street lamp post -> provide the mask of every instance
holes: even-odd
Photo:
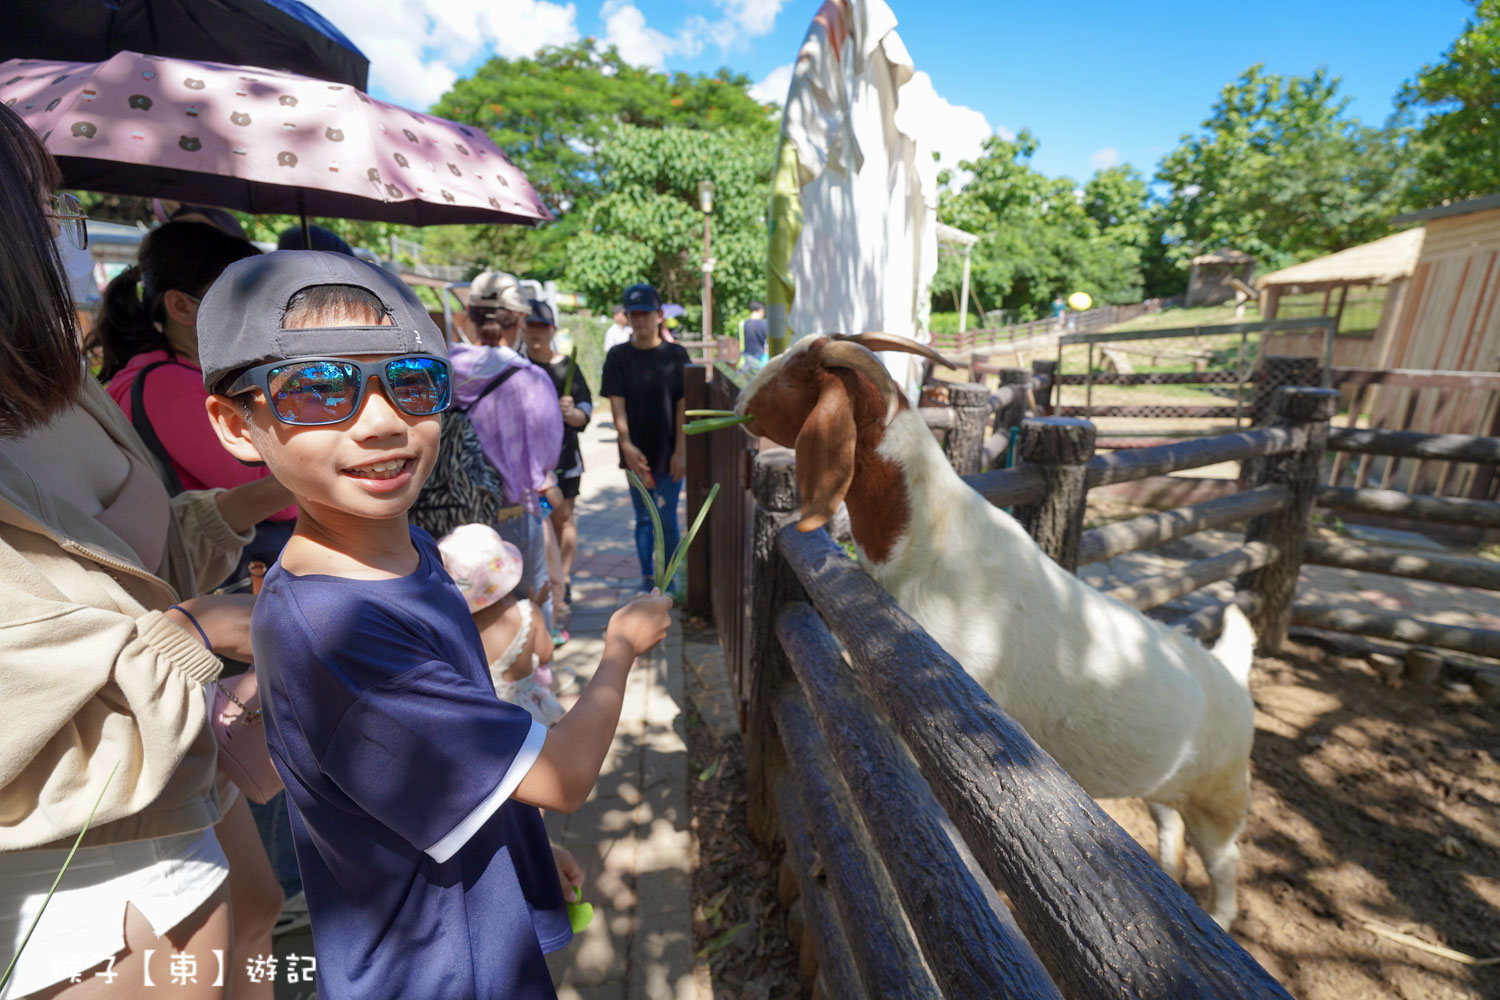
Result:
[[[704,217],[704,241],[702,267],[702,327],[704,340],[712,343],[712,274],[714,263],[711,253],[711,230],[710,217],[713,205],[714,186],[711,180],[703,179],[698,182],[699,205]]]

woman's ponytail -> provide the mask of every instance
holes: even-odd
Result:
[[[138,353],[172,349],[166,334],[165,295],[176,289],[199,299],[230,262],[259,253],[253,244],[201,222],[177,221],[167,223],[145,235],[138,252],[138,263],[125,270],[107,285],[95,324],[85,348],[99,351],[101,358],[100,379],[106,383]]]
[[[132,265],[111,280],[105,290],[86,347],[90,351],[97,349],[101,356],[100,379],[106,383],[127,364],[131,357],[143,352],[169,349],[165,333],[153,321],[142,298],[140,265]]]

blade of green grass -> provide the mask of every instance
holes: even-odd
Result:
[[[655,497],[633,470],[627,469],[627,475],[633,487],[638,491],[646,505],[653,526],[654,538],[654,555],[653,566],[657,588],[665,588],[663,574],[665,567],[665,553],[663,528]]]
[[[695,435],[750,423],[753,417],[746,415],[714,418],[697,419],[684,424],[684,434],[689,435]]]
[[[117,762],[105,782],[69,853],[57,875],[47,895],[28,929],[16,953],[12,958],[0,978],[0,991],[2,991],[12,975],[17,962],[20,956],[70,864],[119,766]]]
[[[731,410],[701,409],[690,409],[685,411],[686,417],[729,417],[735,415],[735,411]]]
[[[667,567],[666,579],[669,583],[675,576],[685,558],[687,552],[699,530],[705,521],[719,491],[720,484],[714,482],[704,502],[687,533],[680,542]]]

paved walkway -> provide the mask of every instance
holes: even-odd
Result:
[[[593,921],[568,947],[548,958],[561,1000],[694,1000],[691,916],[691,815],[687,803],[688,755],[684,737],[685,712],[683,643],[679,614],[674,611],[674,622],[663,645],[632,668],[616,738],[589,802],[573,815],[551,813],[545,818],[552,837],[575,855],[585,870],[584,898],[596,907]],[[586,471],[577,505],[580,545],[573,572],[573,613],[566,625],[573,637],[557,650],[554,666],[559,699],[570,706],[598,665],[608,619],[616,608],[633,597],[641,581],[633,542],[634,516],[624,472],[617,468],[616,433],[607,420],[593,423],[583,435]],[[311,955],[311,935],[304,931],[277,938],[274,951],[284,964],[290,955]],[[277,977],[276,1000],[312,1000],[308,986]],[[696,642],[694,652],[706,657],[713,651]]]
[[[572,815],[548,814],[547,825],[555,840],[573,852],[585,870],[584,897],[596,907],[593,923],[550,961],[562,1000],[623,1000],[692,999],[691,858],[690,815],[686,797],[688,764],[683,725],[685,716],[683,645],[678,613],[674,611],[674,624],[662,646],[633,668],[615,741],[594,793],[582,809]],[[634,516],[624,472],[619,469],[613,425],[599,419],[586,430],[583,441],[586,469],[575,511],[579,526],[579,550],[572,573],[573,611],[567,626],[573,637],[559,649],[554,663],[560,697],[568,705],[597,666],[609,616],[638,591],[640,572],[634,546]]]

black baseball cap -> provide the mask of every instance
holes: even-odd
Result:
[[[532,299],[529,304],[530,308],[524,322],[528,324],[552,326],[556,326],[553,310],[547,302],[537,299]]]
[[[414,292],[395,276],[377,266],[345,254],[326,251],[280,250],[240,260],[226,268],[204,295],[197,314],[198,357],[206,388],[212,393],[225,376],[265,362],[303,357],[424,353],[447,357],[447,342]],[[374,294],[390,318],[392,325],[286,329],[281,324],[289,302],[297,293],[314,286],[354,286]]]
[[[652,285],[645,283],[639,283],[631,286],[626,289],[623,296],[623,307],[626,312],[645,312],[656,311],[661,308],[661,300],[657,291]]]

